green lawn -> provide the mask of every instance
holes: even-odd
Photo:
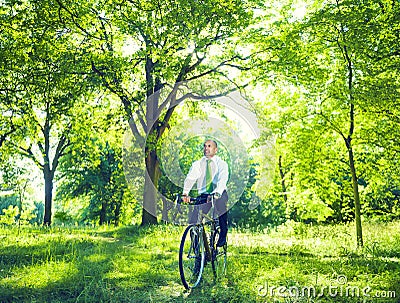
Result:
[[[27,228],[0,228],[0,302],[203,302],[400,302],[400,221],[386,224],[363,223],[365,247],[358,251],[355,246],[355,231],[353,225],[313,226],[291,223],[276,229],[255,232],[231,230],[229,236],[228,273],[221,281],[214,282],[210,266],[206,268],[205,277],[199,287],[188,292],[181,286],[178,268],[178,249],[183,227],[167,225],[145,228],[135,226],[115,228]]]

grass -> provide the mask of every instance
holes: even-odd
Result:
[[[62,228],[0,227],[0,302],[189,302],[396,302],[400,302],[400,222],[384,223],[364,223],[365,248],[359,250],[354,246],[356,242],[353,225],[311,226],[290,222],[273,230],[261,230],[256,233],[245,230],[230,230],[229,239],[228,274],[215,283],[210,267],[206,267],[205,276],[200,287],[187,292],[181,284],[178,269],[178,251],[180,238],[184,227],[168,225],[163,225],[144,228],[133,226],[116,228],[106,227],[92,229],[88,228]],[[368,297],[363,295],[363,290],[367,292]]]

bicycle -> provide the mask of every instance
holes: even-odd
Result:
[[[179,252],[179,268],[181,280],[184,286],[188,290],[195,287],[200,283],[205,265],[209,262],[211,262],[213,272],[215,280],[226,273],[227,259],[227,243],[222,247],[216,247],[219,238],[220,230],[218,218],[214,218],[215,212],[215,206],[214,213],[212,217],[203,212],[201,208],[199,210],[199,217],[195,224],[191,224],[187,226],[182,236]],[[214,206],[214,195],[209,195],[205,198],[205,195],[195,198],[191,198],[191,205],[200,205],[206,203],[210,203]],[[176,205],[183,203],[181,197],[177,194]],[[205,226],[210,226],[210,230],[207,234]]]

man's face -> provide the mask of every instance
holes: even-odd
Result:
[[[217,147],[215,143],[213,141],[209,140],[204,143],[204,145],[203,152],[205,157],[209,158],[213,157],[216,153],[217,151]]]

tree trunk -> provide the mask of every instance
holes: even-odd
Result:
[[[162,221],[163,223],[167,223],[168,221],[168,213],[170,209],[169,206],[169,204],[167,200],[164,196],[161,197],[162,201]]]
[[[106,223],[106,212],[107,206],[105,201],[103,201],[101,205],[100,215],[99,224],[100,225],[104,225],[102,224]]]
[[[115,206],[114,215],[114,226],[117,227],[119,226],[120,220],[120,215],[121,203],[119,202],[117,202]]]
[[[280,155],[278,159],[279,170],[281,179],[281,185],[283,196],[286,205],[288,199],[287,196],[286,189],[285,178],[285,174],[283,170],[282,163],[282,155]]]
[[[155,149],[146,153],[146,164],[145,181],[143,199],[142,221],[141,225],[157,224],[157,189],[159,176],[158,169],[159,164]]]
[[[297,221],[297,211],[296,207],[292,204],[293,205],[289,205],[288,202],[287,188],[285,180],[286,175],[282,164],[282,156],[281,154],[278,158],[278,165],[281,181],[281,187],[284,201],[286,208],[286,214],[287,218],[293,220]]]
[[[356,174],[356,170],[354,161],[354,157],[353,152],[351,144],[348,148],[349,157],[349,161],[352,178],[353,191],[355,208],[355,221],[356,225],[357,245],[358,247],[362,247],[363,245],[362,227],[361,220],[361,209],[359,192],[358,187],[358,178]]]
[[[358,179],[355,166],[352,145],[352,140],[354,132],[355,124],[355,109],[353,91],[353,64],[351,56],[347,47],[346,42],[343,45],[342,51],[344,55],[347,62],[348,76],[348,86],[350,106],[350,111],[349,115],[350,119],[348,136],[345,141],[349,156],[349,162],[352,178],[353,191],[355,207],[356,234],[357,240],[357,246],[362,248],[363,244],[362,232],[361,217],[361,209],[359,193],[358,188]],[[346,32],[342,26],[342,31],[344,38]]]
[[[48,226],[50,226],[52,222],[51,223],[52,213],[52,203],[53,183],[53,179],[54,175],[51,171],[48,163],[46,163],[43,168],[45,184],[45,201],[44,214],[44,218],[43,225]]]
[[[117,200],[113,203],[115,203],[114,214],[114,225],[115,227],[119,226],[121,214],[121,209],[123,198],[124,193],[123,190],[120,190],[118,195],[117,198]]]

